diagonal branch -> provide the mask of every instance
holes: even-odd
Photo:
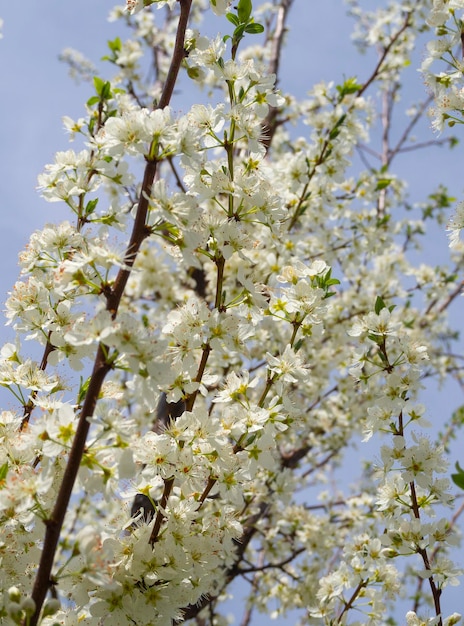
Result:
[[[29,618],[25,619],[24,626],[36,626],[50,585],[51,572],[65,516],[83,455],[90,424],[89,419],[93,414],[105,378],[112,367],[105,357],[108,351],[101,343],[98,348],[88,389],[81,413],[65,471],[51,516],[45,523],[46,529],[41,558],[32,593],[32,598],[35,603],[35,613]],[[150,194],[157,168],[157,161],[149,161],[146,165],[136,214],[131,235],[125,256],[125,267],[119,270],[112,291],[108,294],[106,308],[115,318],[133,265],[141,245],[147,235],[146,224]],[[179,0],[181,6],[175,46],[167,78],[158,107],[163,108],[168,105],[172,96],[181,63],[184,56],[184,40],[190,12],[192,0]]]

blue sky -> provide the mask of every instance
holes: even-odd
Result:
[[[106,53],[106,41],[118,35],[125,37],[121,24],[107,23],[107,15],[113,5],[112,1],[82,0],[75,2],[50,0],[46,2],[5,2],[0,10],[4,23],[0,51],[2,78],[0,82],[0,152],[1,174],[0,183],[1,221],[0,236],[2,271],[0,275],[0,300],[2,304],[18,275],[17,255],[26,244],[32,231],[49,222],[57,222],[71,217],[64,206],[58,203],[48,204],[35,191],[37,176],[52,159],[55,152],[70,148],[61,120],[64,114],[76,118],[84,114],[84,102],[91,95],[91,86],[84,84],[77,86],[68,76],[67,68],[57,59],[64,47],[75,47],[96,62]],[[346,8],[342,0],[296,0],[289,20],[290,32],[281,67],[281,88],[301,97],[316,81],[327,80],[342,82],[344,76],[358,75],[361,80],[369,75],[374,65],[374,56],[360,57],[350,41],[352,22],[346,15]],[[460,199],[464,198],[462,170],[462,151],[459,147],[454,151],[439,149],[416,153],[398,162],[403,169],[401,173],[409,181],[411,200],[423,199],[441,182],[449,185],[450,191]],[[427,392],[430,413],[447,416],[462,400],[456,388],[450,384],[440,393],[434,388]],[[408,71],[404,93],[405,99],[418,100],[426,96],[417,69],[423,48],[418,47],[415,54],[416,62]],[[443,230],[426,240],[425,258],[443,261],[448,258],[447,238]],[[462,298],[452,315],[462,329]],[[229,24],[225,19],[216,18],[216,30],[230,31]],[[420,130],[422,141],[434,138],[425,123]],[[0,325],[0,341],[11,339],[11,333]],[[178,94],[172,105],[181,107],[183,94]],[[450,611],[460,608],[457,604],[446,608]]]

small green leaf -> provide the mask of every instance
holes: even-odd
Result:
[[[371,341],[377,345],[381,345],[383,342],[383,337],[379,335],[371,334],[373,333],[368,333],[367,336]],[[381,352],[379,354],[380,358],[385,358]]]
[[[377,296],[375,303],[374,309],[376,314],[379,315],[382,309],[386,308],[386,305],[383,300],[380,296]]]
[[[252,23],[248,24],[245,28],[245,32],[249,34],[258,34],[264,32],[264,26],[258,23]]]
[[[460,488],[464,490],[464,471],[460,466],[458,462],[456,462],[455,466],[458,473],[450,475],[454,483]]]
[[[238,18],[235,14],[230,13],[226,13],[226,17],[234,26],[238,26],[240,23],[239,19]]]
[[[304,342],[304,338],[301,338],[295,343],[294,348],[294,352],[297,353],[300,349],[302,346]]]
[[[392,181],[392,179],[384,178],[380,178],[382,179],[378,179],[377,184],[375,190],[378,191],[384,189],[389,186]]]
[[[86,104],[90,107],[100,102],[100,97],[98,96],[92,96],[92,97],[88,99]]]
[[[0,467],[0,484],[1,482],[1,481],[5,480],[6,477],[9,469],[8,462],[6,462],[1,466]]]
[[[100,94],[102,99],[106,100],[112,97],[111,90],[111,83],[108,81],[106,81],[103,86],[102,89],[101,94]]]
[[[85,209],[85,213],[87,216],[93,213],[98,203],[98,198],[96,198],[94,199],[89,201],[86,206]]]
[[[340,132],[340,128],[346,118],[346,114],[343,114],[337,121],[335,125],[330,132],[329,137],[330,140],[332,140],[338,136]]]
[[[460,426],[464,425],[464,405],[463,405],[459,407],[452,413],[452,423],[457,425]]]
[[[120,51],[122,46],[121,39],[117,36],[114,40],[110,40],[107,42],[109,49],[113,52]]]
[[[337,292],[327,291],[324,295],[322,299],[324,300],[329,298],[335,295],[337,295]]]
[[[187,74],[191,79],[195,80],[199,78],[202,74],[200,69],[197,67],[188,66],[190,67],[187,67]]]
[[[93,79],[93,84],[94,82],[95,89],[98,95],[101,96],[105,83],[102,79],[96,76]]]
[[[90,377],[88,378],[84,381],[82,377],[80,379],[80,385],[78,393],[77,401],[79,406],[82,405],[82,404],[85,399],[88,389],[90,382]]]
[[[343,96],[355,93],[361,89],[362,85],[357,82],[356,77],[351,77],[346,79],[342,85],[337,85],[336,88],[340,95],[340,99],[343,99]]]
[[[239,0],[238,4],[237,9],[238,16],[242,24],[247,24],[250,18],[252,10],[252,4],[251,0]]]
[[[240,41],[243,37],[243,36],[245,29],[245,25],[243,24],[238,26],[237,26],[235,30],[234,29],[233,39],[236,41]]]

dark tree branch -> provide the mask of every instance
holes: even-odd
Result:
[[[99,345],[88,389],[80,415],[75,435],[62,481],[51,517],[45,522],[46,528],[40,562],[31,596],[35,603],[35,613],[29,618],[25,619],[24,626],[37,626],[41,611],[47,592],[50,588],[51,572],[63,523],[82,458],[90,425],[88,418],[92,416],[105,378],[111,367],[106,358],[108,351],[103,345]],[[120,269],[111,292],[108,295],[106,308],[115,319],[126,284],[140,247],[147,234],[146,223],[150,195],[157,168],[157,161],[149,161],[146,165],[135,219],[130,239],[125,256],[125,268]],[[184,41],[192,0],[179,0],[181,7],[175,46],[168,74],[158,108],[164,108],[169,104],[184,55]]]

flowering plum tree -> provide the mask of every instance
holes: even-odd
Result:
[[[411,149],[411,133],[435,96],[433,126],[463,122],[463,65],[459,51],[464,0],[391,2],[369,13],[350,0],[359,48],[373,47],[379,56],[366,76],[315,85],[302,102],[277,88],[289,10],[298,11],[298,1],[129,0],[111,12],[111,20],[125,20],[131,37],[109,41],[108,77],[95,76],[84,118],[64,122],[81,149],[59,152],[38,180],[44,198],[66,205],[69,219],[34,233],[20,258],[21,274],[6,303],[8,319],[18,338],[1,350],[0,383],[15,395],[18,408],[0,415],[0,620],[2,624],[168,626],[189,621],[219,626],[228,623],[222,606],[238,580],[245,600],[242,624],[247,626],[259,612],[279,617],[291,612],[301,624],[432,624],[457,624],[460,615],[446,613],[446,591],[460,573],[450,556],[462,507],[450,512],[453,496],[447,473],[447,443],[459,425],[456,416],[440,435],[426,436],[425,409],[418,396],[425,378],[461,377],[461,362],[452,347],[457,335],[448,322],[447,311],[463,289],[462,204],[451,224],[451,267],[417,264],[416,250],[428,224],[442,224],[450,201],[444,189],[430,190],[426,201],[408,212],[404,181],[395,174],[397,156]],[[410,110],[404,130],[394,141],[391,131],[405,68],[420,34],[428,29],[430,45],[422,70],[432,94]],[[345,472],[351,444],[360,436],[381,441],[380,455],[369,465],[356,489],[329,481]],[[64,56],[74,73],[90,77],[93,65],[68,49]],[[195,104],[182,114],[176,111],[184,90],[199,94]],[[39,362],[28,358],[23,339],[35,340],[43,347]],[[202,35],[203,17],[223,34],[213,38]],[[380,150],[368,144],[380,127]],[[399,617],[398,597],[410,601]],[[453,143],[441,138],[424,143]]]

